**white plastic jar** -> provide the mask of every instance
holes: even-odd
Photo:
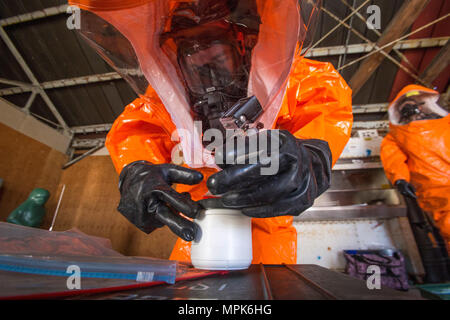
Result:
[[[235,270],[246,269],[250,266],[252,259],[252,243],[251,218],[244,215],[238,210],[234,210],[221,208],[219,209],[207,209],[201,212],[195,221],[199,226],[201,230],[196,239],[192,242],[191,253],[191,260],[194,267],[199,269],[216,270]]]

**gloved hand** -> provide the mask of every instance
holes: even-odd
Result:
[[[402,195],[407,196],[411,198],[417,198],[417,197],[415,193],[416,191],[413,185],[412,185],[405,180],[401,179],[397,180],[396,180],[394,184],[397,189]]]
[[[164,164],[156,165],[146,161],[137,161],[128,165],[122,170],[119,180],[119,188],[121,195],[118,211],[122,213],[129,221],[148,234],[156,229],[166,225],[178,236],[187,241],[191,241],[195,238],[198,228],[195,223],[179,215],[180,212],[191,218],[195,218],[202,208],[199,204],[191,200],[189,193],[178,193],[171,186],[172,183],[177,183],[193,185],[199,183],[203,178],[202,174],[194,170],[171,164]]]
[[[279,149],[277,157],[276,150],[269,144],[268,151],[270,162],[262,161],[253,162],[248,161],[243,164],[226,164],[226,160],[237,159],[240,151],[236,147],[234,150],[216,151],[216,162],[223,170],[211,176],[207,182],[208,188],[213,195],[221,195],[223,206],[230,208],[239,208],[246,216],[261,218],[285,215],[298,215],[313,205],[314,200],[329,187],[331,174],[332,155],[327,142],[315,139],[305,140],[295,138],[290,132],[281,130],[266,130],[267,137],[276,137],[271,141],[277,141],[275,131],[279,132]],[[267,175],[261,174],[261,168],[268,168],[274,159],[279,160],[279,170],[275,174]],[[249,146],[250,139],[246,137],[245,157],[250,157]],[[262,132],[258,132],[258,139],[260,139]]]

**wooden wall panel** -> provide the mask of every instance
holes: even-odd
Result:
[[[66,185],[60,208],[53,231],[63,231],[75,227],[88,234],[110,239],[114,249],[125,255],[146,256],[161,258],[168,258],[177,238],[166,228],[159,229],[149,235],[143,233],[126,220],[116,209],[119,201],[118,180],[118,175],[115,171],[109,156],[95,156],[86,158],[65,170],[61,168],[67,160],[67,156],[0,123],[0,178],[5,179],[0,197],[0,220],[5,221],[9,214],[28,197],[29,193],[35,188],[40,187],[50,191],[51,196],[46,205],[47,213],[41,227],[46,229],[50,227],[57,204],[63,185]]]
[[[88,234],[110,239],[114,249],[125,255],[144,256],[159,258],[168,258],[176,240],[176,236],[171,233],[167,227],[155,231],[149,235],[142,232],[129,222],[116,210],[120,197],[118,189],[118,175],[115,170],[109,156],[93,156],[84,159],[63,171],[59,189],[62,189],[62,185],[66,185],[59,212],[55,224],[54,230],[65,230],[75,227]]]
[[[57,202],[58,185],[62,171],[61,169],[67,158],[64,154],[51,148],[0,123],[0,178],[4,179],[2,190],[0,192],[0,220],[5,221],[11,212],[24,201],[26,200],[30,192],[35,188],[43,188],[49,190],[52,195],[46,205],[47,213],[45,217],[45,221],[50,220],[55,210]]]

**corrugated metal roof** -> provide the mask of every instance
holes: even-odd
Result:
[[[104,73],[113,71],[75,32],[67,29],[65,13],[37,20],[6,26],[5,30],[35,75],[39,82],[43,82]],[[107,123],[111,123],[136,96],[132,90],[123,79],[47,90],[48,95],[64,119],[70,127]],[[382,103],[388,100],[399,67],[386,59],[354,98],[354,104]],[[66,4],[66,0],[1,0],[0,5],[0,19],[6,18],[47,8]],[[30,81],[4,43],[0,40],[0,77],[25,82]],[[347,29],[341,26],[330,36],[320,43],[319,47],[364,43],[361,39]],[[403,0],[372,0],[367,5],[376,4],[381,8],[382,32],[403,3]],[[319,18],[319,26],[313,44],[317,41],[336,25],[336,21],[322,11]],[[351,10],[340,1],[334,0],[324,0],[324,7],[342,19],[350,14]],[[348,22],[353,29],[375,42],[379,37],[356,16]],[[38,95],[31,108],[32,112],[53,122],[58,122]],[[316,58],[318,60],[331,62],[335,67],[341,66],[361,56],[363,54],[348,54],[344,56],[333,56]],[[31,93],[22,93],[3,97],[19,106],[25,105]],[[359,67],[359,62],[343,70],[342,75],[348,81]],[[355,8],[363,4],[365,0],[345,0]],[[6,88],[11,86],[1,84],[0,88]],[[366,17],[364,8],[360,13]],[[380,113],[378,118],[384,118],[384,114]],[[391,55],[400,61],[396,54]]]
[[[391,62],[385,59],[382,64],[374,73],[359,92],[353,99],[353,104],[364,104],[386,102],[389,95],[391,86],[398,68]],[[341,26],[320,44],[320,47],[335,46],[339,45],[365,43],[365,42],[347,28]],[[385,28],[403,3],[403,0],[393,0],[389,1],[370,1],[367,6],[375,4],[379,6],[382,13],[381,18],[381,25],[383,29]],[[324,7],[334,14],[342,19],[351,14],[351,10],[344,5],[341,1],[324,1]],[[372,30],[368,29],[366,24],[355,15],[351,21],[352,28],[373,42],[377,41],[378,37]],[[328,16],[325,12],[321,12],[321,20],[318,22],[322,29],[317,34],[313,43],[317,41],[337,24],[336,20]],[[316,60],[331,62],[335,67],[342,66],[351,61],[362,56],[362,54],[352,54],[346,56],[345,60],[340,56],[321,57]],[[361,63],[357,63],[345,69],[341,73],[345,80],[349,81],[351,77],[359,67]],[[345,0],[356,9],[365,2],[364,0]],[[366,17],[365,10],[359,12]],[[350,18],[346,23],[350,25]],[[346,41],[348,36],[348,44]],[[338,59],[342,59],[340,63]]]
[[[9,26],[5,28],[9,36],[40,83],[41,82],[105,73],[113,71],[76,33],[67,29],[66,25],[67,15],[59,15],[43,19]],[[126,82],[122,79],[113,81],[47,90],[47,93],[68,125],[73,126],[87,125],[113,122],[116,117],[122,112],[124,106],[131,102],[136,96]],[[1,19],[53,6],[64,4],[66,1],[28,1],[5,1],[0,3]],[[28,82],[29,81],[13,57],[2,42],[0,49],[2,63],[10,67],[0,69],[0,77]],[[33,104],[31,111],[52,121],[57,122],[41,99],[37,99]],[[23,106],[30,93],[4,97],[12,102],[21,102],[18,106]]]

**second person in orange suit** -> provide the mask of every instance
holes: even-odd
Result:
[[[437,91],[416,85],[408,85],[400,91],[388,109],[390,124],[390,133],[383,139],[381,147],[381,158],[386,175],[392,184],[405,196],[416,197],[421,208],[432,216],[446,241],[450,245],[450,116],[443,106],[444,102]]]

